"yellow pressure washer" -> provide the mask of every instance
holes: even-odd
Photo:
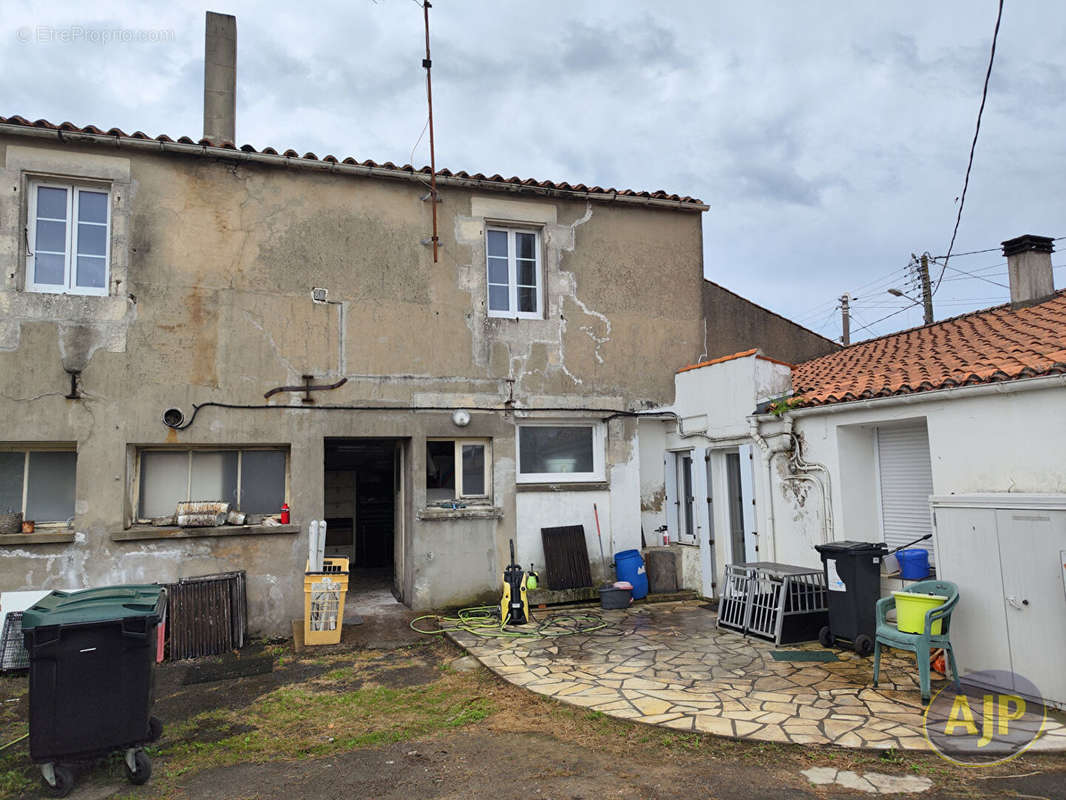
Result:
[[[503,588],[500,605],[501,624],[516,625],[522,625],[531,621],[527,595],[527,577],[521,566],[517,563],[516,558],[514,541],[510,540],[510,547],[511,562],[505,569],[503,575]]]

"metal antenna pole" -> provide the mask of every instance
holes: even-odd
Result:
[[[427,0],[423,1],[425,28],[425,57],[422,65],[426,69],[429,138],[431,169],[431,193],[433,231],[431,240],[433,248],[433,262],[438,263],[438,250],[439,242],[438,231],[437,208],[438,198],[436,180],[434,131],[433,120],[431,74],[430,40],[429,25],[429,10],[432,4]]]

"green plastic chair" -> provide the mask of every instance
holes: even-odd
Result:
[[[948,600],[943,605],[926,612],[923,633],[908,633],[899,631],[894,623],[886,621],[888,611],[895,608],[896,602],[894,595],[880,599],[876,605],[877,624],[874,651],[873,686],[877,687],[879,674],[881,645],[914,652],[918,663],[922,702],[927,705],[930,700],[930,661],[932,650],[944,649],[956,685],[960,679],[949,635],[951,614],[959,599],[958,587],[954,583],[938,580],[924,580],[907,587],[908,592],[947,596]],[[938,620],[942,620],[942,632],[936,636],[931,633],[932,625]]]

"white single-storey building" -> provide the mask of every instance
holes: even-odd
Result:
[[[676,377],[676,424],[641,423],[642,481],[653,486],[657,464],[650,454],[656,444],[664,456],[666,497],[661,512],[645,512],[645,530],[666,524],[673,540],[699,548],[703,594],[715,596],[726,563],[770,561],[809,566],[821,564],[814,545],[841,540],[884,541],[892,548],[933,533],[926,543],[939,576],[959,584],[961,599],[951,631],[963,673],[992,669],[1022,672],[1053,700],[1066,701],[1066,680],[1051,667],[1066,662],[1066,509],[1066,399],[1066,291],[1054,292],[1050,238],[1025,235],[1003,243],[1011,280],[1011,303],[864,342],[789,368],[752,350],[683,370]],[[900,588],[889,559],[883,589]]]

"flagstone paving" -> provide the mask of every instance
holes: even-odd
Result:
[[[491,670],[511,683],[572,705],[585,707],[611,716],[670,728],[753,740],[879,749],[930,750],[922,731],[922,708],[913,655],[890,651],[883,654],[879,688],[872,688],[872,660],[839,650],[836,662],[790,662],[773,660],[773,649],[821,649],[816,643],[777,648],[772,643],[717,629],[715,614],[693,603],[671,603],[600,612],[609,627],[592,633],[549,638],[480,637],[465,631],[452,631],[449,636]],[[1066,728],[1050,720],[1048,734],[1033,746],[1037,749],[1066,749]]]

